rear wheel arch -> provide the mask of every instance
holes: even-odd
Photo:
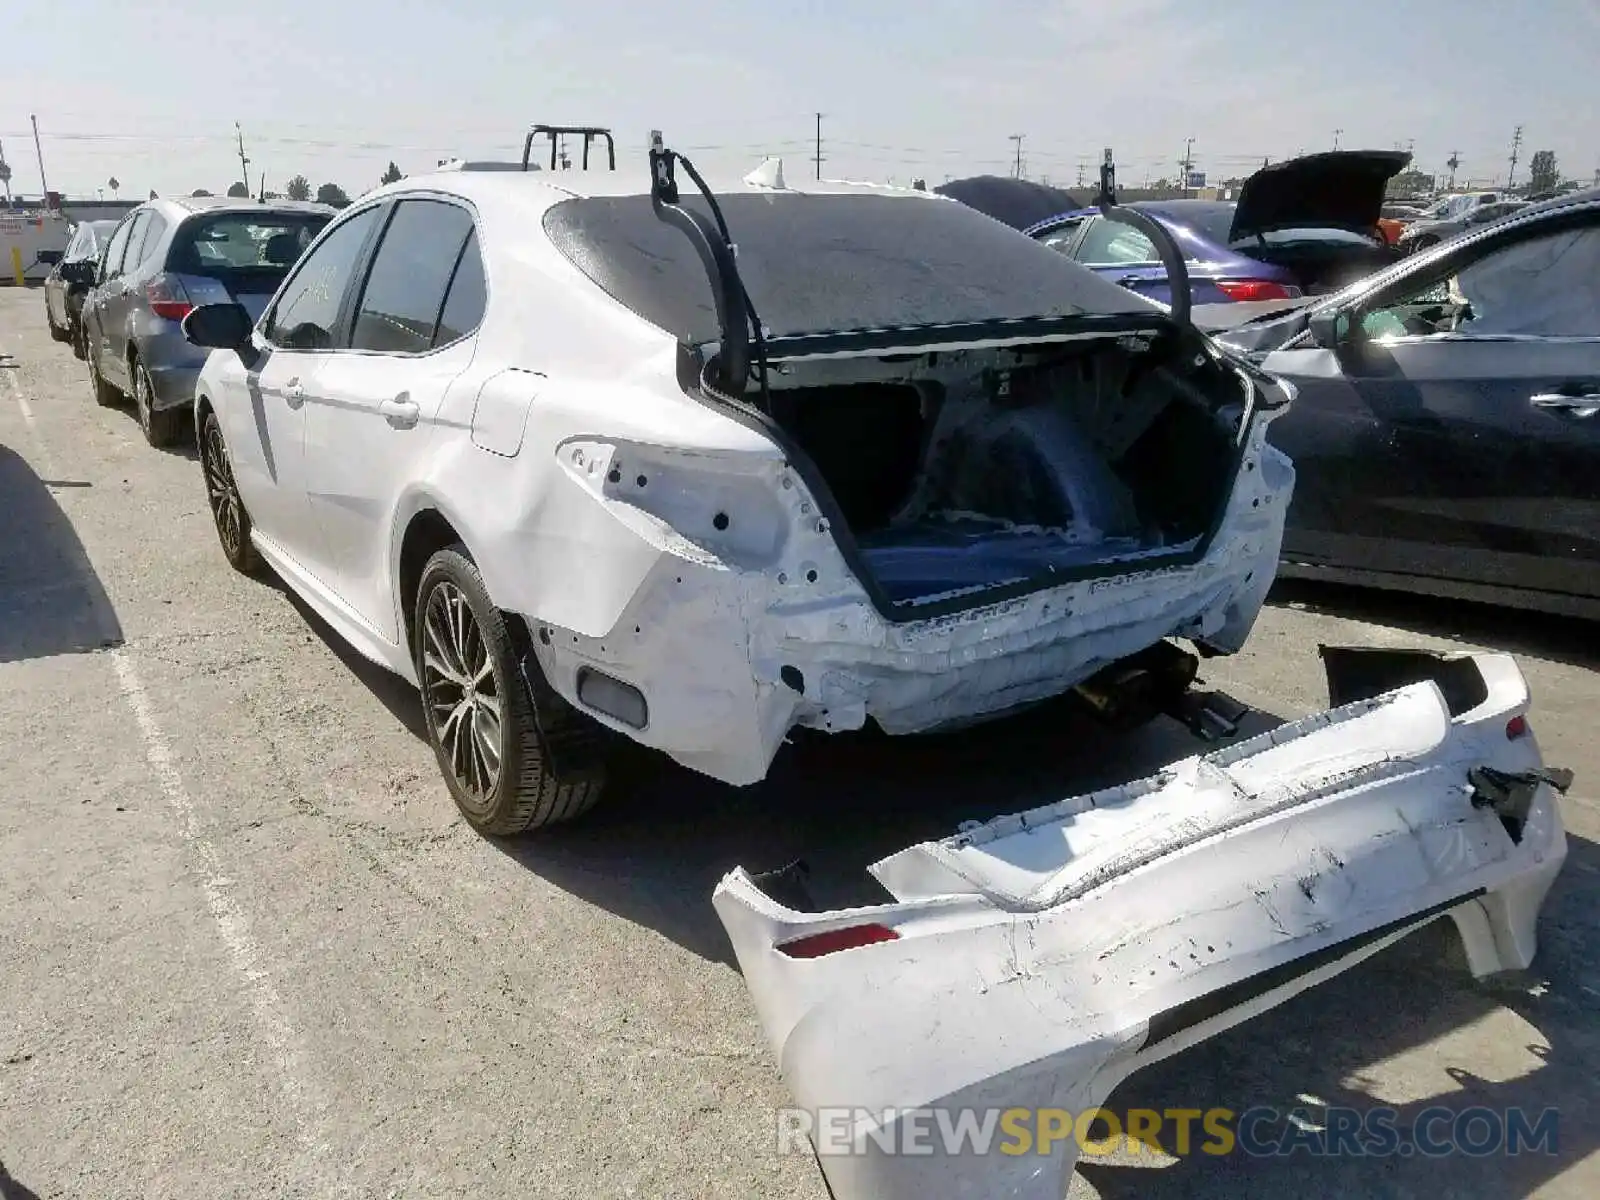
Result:
[[[468,557],[476,560],[467,541],[448,517],[433,504],[425,504],[409,517],[400,541],[396,567],[397,601],[402,617],[402,628],[408,650],[414,645],[415,608],[417,593],[426,564],[434,554],[453,545],[461,545]]]

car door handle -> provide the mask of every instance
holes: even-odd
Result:
[[[1600,389],[1583,392],[1547,392],[1537,393],[1530,397],[1530,404],[1537,408],[1555,411],[1568,412],[1577,417],[1586,418],[1595,416],[1600,410]]]
[[[410,400],[407,393],[402,393],[394,399],[382,401],[379,405],[379,411],[390,426],[396,429],[411,429],[417,424],[420,416],[420,410],[417,404]]]
[[[289,407],[297,409],[305,402],[305,391],[298,378],[299,377],[289,379],[283,389],[283,395]]]
[[[1120,285],[1126,288],[1131,288],[1136,286],[1143,281],[1141,276],[1136,275],[1127,275],[1116,280]]]

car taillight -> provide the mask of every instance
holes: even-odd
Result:
[[[146,285],[146,296],[152,311],[158,318],[180,322],[195,307],[180,281],[169,275],[158,275]]]
[[[1298,299],[1302,295],[1301,288],[1267,280],[1226,280],[1217,282],[1217,288],[1231,300],[1244,302],[1251,301]]]
[[[893,929],[874,922],[811,935],[778,945],[776,949],[788,957],[798,959],[813,959],[845,950],[897,940],[900,935]]]
[[[1531,731],[1531,726],[1526,716],[1518,714],[1509,719],[1506,726],[1506,735],[1509,740],[1518,740],[1528,735]]]

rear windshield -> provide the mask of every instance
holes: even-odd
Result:
[[[176,236],[168,258],[169,271],[227,279],[234,276],[283,276],[331,217],[315,213],[277,213],[269,212],[228,212],[194,218],[184,224]]]
[[[776,336],[1087,314],[1152,315],[1148,302],[958,202],[871,194],[733,193],[717,197],[737,248],[740,274],[765,327]],[[556,203],[545,215],[544,228],[556,246],[603,290],[653,324],[689,343],[706,343],[720,336],[708,279],[690,239],[655,216],[647,196],[577,198]],[[685,203],[706,210],[698,196],[685,196]]]
[[[1222,247],[1228,246],[1236,207],[1232,202],[1187,201],[1168,204],[1136,204],[1132,207],[1176,225],[1186,226],[1207,241]]]

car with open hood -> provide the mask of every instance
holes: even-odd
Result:
[[[1341,151],[1306,156],[1263,168],[1246,180],[1236,201],[1173,199],[1128,201],[1122,208],[1137,211],[1160,223],[1183,251],[1194,304],[1274,301],[1333,291],[1396,260],[1397,253],[1379,227],[1387,182],[1410,162],[1410,155],[1396,151]],[[1172,292],[1168,272],[1148,235],[1106,218],[1097,207],[1054,215],[1027,228],[1026,233],[1100,274],[1153,299],[1168,301]]]

